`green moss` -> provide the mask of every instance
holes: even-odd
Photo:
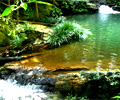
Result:
[[[5,25],[4,30],[1,26],[0,29],[0,46],[4,46],[9,45],[10,39],[10,38],[7,34],[7,27]],[[5,29],[5,27],[6,27],[6,28]]]

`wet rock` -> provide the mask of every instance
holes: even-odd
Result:
[[[81,76],[78,74],[68,74],[66,75],[60,76],[57,81],[55,85],[55,87],[60,93],[65,94],[71,93],[71,91],[75,93],[79,93],[82,92],[82,88],[83,88],[86,82],[86,79],[85,79]]]
[[[52,77],[48,76],[43,76],[43,73],[47,72],[47,71],[40,68],[33,69],[19,66],[18,64],[14,63],[8,63],[10,64],[5,64],[4,68],[5,67],[6,67],[5,69],[1,69],[0,72],[0,78],[7,79],[11,79],[12,81],[16,80],[17,82],[17,84],[23,85],[32,84],[39,85],[43,90],[48,91],[54,91],[55,89],[55,85],[56,79]],[[15,67],[16,65],[16,69]]]
[[[58,81],[57,83],[56,81],[55,87],[59,92],[63,94],[67,94],[72,91],[72,84],[71,86],[70,82],[64,81]]]
[[[56,90],[57,90],[63,95],[68,95],[68,93],[79,96],[88,97],[90,99],[109,99],[114,96],[118,94],[120,89],[120,73],[118,70],[117,72],[113,71],[98,72],[96,71],[92,72],[88,71],[90,72],[83,72],[79,74],[68,74],[59,76],[55,85]]]
[[[98,8],[96,4],[91,3],[87,3],[89,13],[98,12]]]
[[[7,79],[9,76],[10,75],[13,73],[15,73],[15,70],[3,67],[4,68],[0,69],[0,79]]]
[[[112,6],[112,9],[115,10],[120,11],[120,6]]]
[[[46,91],[51,91],[55,90],[55,85],[56,79],[51,77],[39,77],[39,78],[32,80],[32,84],[33,83],[37,85],[41,85],[41,88],[45,90]]]

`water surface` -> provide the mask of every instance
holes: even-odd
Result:
[[[99,70],[103,68],[103,69],[110,68],[120,68],[120,25],[120,14],[112,14],[98,13],[96,14],[84,14],[80,15],[68,16],[68,20],[73,21],[81,25],[85,28],[90,29],[90,30],[93,34],[92,36],[88,38],[81,42],[72,43],[65,45],[62,46],[58,48],[50,50],[47,50],[46,53],[41,54],[43,55],[33,57],[26,60],[23,60],[18,63],[20,63],[24,66],[28,66],[30,67],[35,66],[39,66],[52,70],[62,68],[72,67],[73,68],[81,68],[86,67],[90,69],[97,69]]]

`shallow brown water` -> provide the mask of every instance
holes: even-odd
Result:
[[[37,54],[37,53],[32,54],[33,57],[24,60],[18,61],[16,62],[19,63],[23,66],[34,67],[43,67],[41,68],[49,70],[62,69],[71,69],[69,68],[76,69],[81,68],[92,69],[96,69],[100,70],[102,68],[120,68],[120,59],[118,59],[116,55],[111,56],[111,58],[105,58],[104,56],[97,53],[93,51],[85,50],[83,43],[86,43],[84,42],[80,42],[82,43],[77,42],[79,43],[74,43],[66,45],[63,46],[55,49],[47,50],[43,50],[40,54],[39,52],[37,57]],[[36,56],[34,56],[35,54]]]
[[[30,66],[28,67],[38,66],[46,69],[51,70],[66,68],[72,68],[74,69],[79,68],[83,68],[99,70],[110,69],[120,68],[120,37],[119,39],[120,33],[120,28],[119,30],[120,24],[120,14],[101,14],[97,13],[99,14],[86,14],[80,15],[70,16],[67,18],[71,21],[75,20],[74,21],[86,28],[89,28],[90,30],[93,34],[92,36],[80,42],[72,43],[65,45],[61,46],[61,47],[49,50],[45,50],[45,53],[40,54],[42,55],[32,57],[28,59],[19,61],[18,63],[19,63],[23,66]]]

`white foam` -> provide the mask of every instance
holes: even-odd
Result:
[[[119,11],[116,11],[109,7],[110,6],[105,5],[101,5],[99,9],[99,13],[120,13]]]
[[[16,84],[16,81],[12,82],[10,80],[4,81],[6,80],[0,80],[0,100],[42,100],[42,98],[46,98],[47,96],[44,92],[44,91],[40,89],[38,85],[29,85],[23,86]]]

